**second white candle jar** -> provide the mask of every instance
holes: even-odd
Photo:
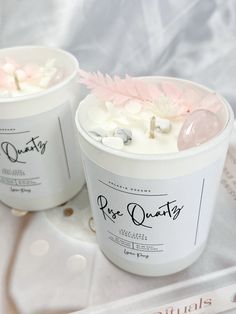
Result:
[[[89,95],[80,105],[77,111],[76,120],[91,205],[94,217],[98,243],[106,256],[115,264],[125,270],[139,275],[152,276],[166,275],[177,272],[189,266],[201,255],[206,244],[211,223],[214,213],[214,204],[221,176],[233,123],[233,113],[227,102],[219,95],[219,102],[223,105],[217,114],[221,129],[218,133],[206,142],[191,148],[168,153],[149,153],[145,153],[146,147],[142,153],[132,153],[131,149],[127,151],[112,148],[103,143],[91,135],[88,123],[88,111],[93,99]],[[153,83],[157,83],[163,80],[168,83],[174,83],[212,95],[212,91],[202,86],[183,80],[159,77],[146,79]],[[151,140],[158,141],[158,133],[157,138]],[[164,138],[159,136],[160,141]]]
[[[79,98],[79,91],[77,79],[78,63],[75,57],[64,51],[47,47],[25,46],[4,49],[0,50],[0,57],[1,63],[5,63],[2,67],[6,72],[1,73],[0,124],[0,199],[9,206],[19,209],[32,211],[50,208],[60,204],[70,199],[80,190],[84,183],[84,177],[80,155],[79,147],[75,138],[74,115]],[[41,82],[42,88],[33,90],[24,81],[26,71],[29,76],[35,71],[43,74],[46,81],[52,69],[43,68],[47,62],[54,62],[53,68],[57,72],[51,78],[53,82],[45,88],[45,81]],[[3,85],[15,84],[17,88],[10,92],[4,89]],[[21,64],[24,70],[20,69],[14,73],[14,63],[17,70]],[[13,74],[16,80],[10,81]],[[2,83],[4,75],[6,81]]]

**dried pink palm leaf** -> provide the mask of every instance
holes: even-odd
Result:
[[[196,110],[204,108],[214,112],[218,111],[220,107],[219,104],[219,100],[215,95],[211,96],[211,95],[203,99],[201,95],[191,90],[184,91],[168,80],[161,82],[160,88],[155,84],[139,79],[128,76],[128,75],[123,79],[117,76],[113,78],[107,74],[104,75],[100,72],[94,73],[87,72],[79,68],[79,82],[84,84],[99,98],[103,101],[111,101],[115,105],[121,105],[133,100],[147,105],[154,104],[159,115],[173,119],[182,116],[184,116]]]
[[[116,76],[112,79],[108,74],[104,75],[100,72],[94,73],[90,73],[83,70],[79,69],[79,76],[80,74],[79,82],[84,84],[96,94],[100,98],[104,101],[112,101],[116,105],[120,105],[130,100],[136,100],[140,102],[153,102],[154,100],[158,100],[161,94],[162,94],[157,85],[145,82],[142,80],[136,79],[128,76],[124,79],[119,78],[121,77]]]
[[[206,109],[215,113],[218,111],[222,108],[222,104],[220,99],[216,93],[213,93],[203,98],[199,106],[199,109]]]
[[[172,98],[178,100],[176,99],[180,99],[180,96],[181,98],[183,92],[178,87],[172,83],[167,81],[165,81],[161,83],[161,87],[165,95],[167,95]]]

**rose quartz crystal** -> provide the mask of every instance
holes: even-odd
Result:
[[[219,120],[216,114],[207,110],[201,109],[195,111],[188,115],[186,119],[183,124],[179,134],[177,143],[179,151],[185,150],[192,147],[198,146],[214,137],[221,129],[221,125]]]

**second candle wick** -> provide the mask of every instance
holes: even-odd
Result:
[[[154,139],[155,137],[156,120],[156,119],[155,115],[154,117],[153,115],[150,121],[150,125],[149,138]]]
[[[20,91],[21,90],[18,78],[15,72],[14,74],[14,79],[17,90]]]

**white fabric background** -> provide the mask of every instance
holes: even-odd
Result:
[[[81,68],[91,71],[100,71],[112,74],[147,75],[162,75],[177,76],[189,79],[205,84],[223,94],[236,110],[236,0],[96,0],[42,0],[38,1],[26,0],[0,0],[0,48],[18,45],[45,45],[63,48],[75,54],[79,61]],[[11,276],[11,296],[17,304],[21,314],[58,314],[81,308],[90,304],[97,304],[127,295],[144,291],[143,278],[128,275],[111,265],[92,244],[83,245],[55,231],[45,220],[40,225],[41,215],[32,218],[22,240],[28,249],[29,242],[43,237],[47,230],[47,237],[51,234],[50,243],[58,255],[56,260],[50,259],[50,254],[37,266],[32,267],[32,261],[23,249],[16,258],[15,270]],[[3,281],[5,277],[5,272],[9,265],[9,259],[14,249],[14,244],[21,228],[19,218],[12,217],[6,208],[0,204],[0,314],[9,314],[9,306]],[[214,265],[201,262],[174,280],[184,279],[198,271],[199,264],[205,272],[234,265],[236,252],[229,250],[225,253],[226,258],[222,258],[213,245],[210,251],[211,261],[217,261]],[[78,253],[86,255],[89,261],[87,272],[75,280],[71,277],[62,276],[63,264],[67,257]],[[148,290],[161,285],[162,281],[153,278],[146,281]],[[57,266],[53,272],[44,271],[49,262],[51,269]],[[117,287],[117,292],[110,291],[109,284]],[[91,278],[89,272],[93,267],[94,260],[96,266]],[[45,275],[49,286],[43,286]],[[166,283],[172,282],[172,278],[168,277]],[[125,285],[128,291],[121,289]],[[37,273],[37,280],[32,280]],[[64,250],[64,245],[69,246]]]
[[[224,95],[236,110],[236,96],[235,92],[236,76],[236,0],[109,0],[42,0],[38,1],[26,0],[0,0],[0,47],[30,44],[55,46],[68,50],[77,56],[83,69],[93,71],[100,70],[111,74],[148,75],[153,74],[178,76],[206,84]]]

